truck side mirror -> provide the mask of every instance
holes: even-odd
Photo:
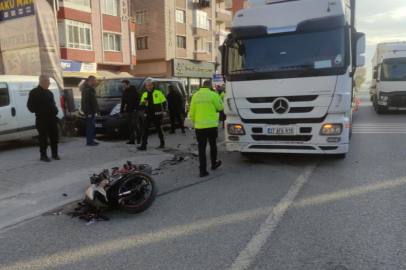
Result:
[[[377,79],[378,75],[378,71],[376,69],[373,74],[373,79]]]
[[[222,45],[218,47],[219,50],[221,54],[221,75],[226,75],[227,66],[226,59],[226,52],[227,54],[226,46],[224,45]]]
[[[356,36],[357,41],[356,56],[356,65],[357,67],[364,66],[365,64],[365,57],[361,54],[364,54],[366,50],[366,38],[364,33],[357,33]]]

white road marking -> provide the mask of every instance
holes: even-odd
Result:
[[[353,127],[353,133],[364,134],[405,134],[406,132],[406,123],[373,123],[369,124],[355,124]]]
[[[312,174],[316,166],[317,165],[312,165],[307,167],[290,188],[286,195],[282,199],[275,208],[273,208],[267,217],[264,223],[260,227],[259,231],[255,234],[246,247],[239,255],[236,259],[233,264],[230,268],[230,270],[244,270],[249,268],[253,261],[267,241],[272,235],[273,232],[287,210],[293,203],[298,193],[303,186],[308,180]]]

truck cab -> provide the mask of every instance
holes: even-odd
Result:
[[[336,0],[332,1],[318,0],[284,1],[251,0],[250,8],[239,11],[235,16],[230,34],[221,48],[223,61],[222,72],[227,78],[226,88],[225,111],[227,115],[226,128],[226,146],[229,151],[250,152],[335,154],[345,156],[349,149],[350,128],[352,124],[353,78],[356,67],[364,65],[365,35],[356,31],[354,26],[355,18],[355,1]]]

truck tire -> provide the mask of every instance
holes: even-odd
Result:
[[[384,114],[386,111],[385,107],[380,105],[377,105],[377,106],[376,110],[377,114]]]

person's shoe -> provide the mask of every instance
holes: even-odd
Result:
[[[208,176],[210,174],[206,171],[204,172],[200,172],[199,176],[202,177]]]
[[[129,141],[125,144],[131,145],[135,145],[135,141],[131,140]]]
[[[56,154],[57,155],[52,155],[52,158],[55,160],[61,160],[60,156]]]
[[[211,169],[214,170],[215,170],[220,167],[222,163],[221,160],[217,160],[216,163],[212,164],[212,165]]]
[[[51,162],[51,159],[47,156],[42,156],[41,155],[40,160],[46,162]]]
[[[94,141],[93,140],[93,144],[99,145],[101,143]]]
[[[186,133],[185,129],[183,127],[182,132],[182,133]]]
[[[87,146],[97,146],[100,144],[96,143],[89,143],[91,144],[87,144]]]
[[[142,144],[141,146],[137,147],[137,149],[143,151],[147,150],[146,144]]]
[[[137,140],[137,143],[138,145],[141,144],[141,140]]]
[[[170,134],[175,134],[175,131],[173,130],[168,133]]]
[[[165,142],[161,142],[160,146],[157,148],[165,148]]]

